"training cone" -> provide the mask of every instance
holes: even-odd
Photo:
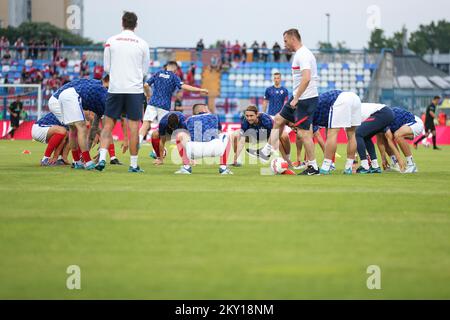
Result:
[[[32,153],[28,150],[25,150],[21,153],[24,154],[30,154]]]

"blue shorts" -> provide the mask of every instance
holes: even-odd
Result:
[[[105,115],[111,118],[116,120],[121,119],[122,115],[126,115],[126,118],[130,120],[137,121],[142,120],[143,116],[143,102],[144,96],[142,93],[134,94],[121,94],[109,93],[106,100]]]
[[[280,113],[280,116],[284,118],[287,121],[291,123],[295,123],[295,111],[290,105],[292,98],[291,98],[288,103],[285,104],[282,109]]]

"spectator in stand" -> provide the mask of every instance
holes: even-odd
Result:
[[[23,66],[21,72],[21,83],[24,83],[22,84],[26,83],[27,77],[27,73],[26,68],[27,67]]]
[[[226,59],[226,46],[225,41],[220,41],[219,46],[220,53],[221,57],[221,64],[225,63]]]
[[[48,86],[52,94],[57,91],[57,89],[61,86],[61,82],[56,73],[55,72],[52,76],[52,78],[48,80]]]
[[[0,57],[3,57],[4,53],[6,50],[10,45],[9,41],[6,37],[2,36],[0,39]]]
[[[227,41],[226,46],[226,59],[230,64],[232,60],[232,49],[231,42],[229,41]]]
[[[20,100],[20,96],[16,96],[16,100],[10,104],[9,108],[10,118],[10,123],[11,129],[9,133],[12,141],[13,139],[14,141],[14,137],[15,131],[19,128],[20,122],[20,116],[23,109],[23,104]]]
[[[20,60],[24,59],[25,45],[25,44],[22,38],[20,37],[19,37],[14,44],[14,46],[16,49],[16,60]]]
[[[47,48],[48,44],[47,44],[46,40],[43,39],[41,42],[41,49],[40,47],[41,55],[41,59],[47,59],[49,58],[46,53],[47,52]]]
[[[39,49],[40,45],[38,41],[36,41],[38,40],[34,41],[33,51],[33,55],[32,59],[38,59],[39,53]]]
[[[59,66],[61,70],[61,75],[65,75],[67,74],[68,60],[69,59],[65,58],[60,61]]]
[[[253,62],[258,62],[259,60],[259,45],[257,41],[254,41],[254,42],[251,47],[253,55]]]
[[[8,48],[5,51],[4,49],[4,53],[2,57],[2,64],[7,65],[11,64],[11,57],[12,59],[10,51]]]
[[[242,50],[241,48],[242,54],[242,60],[244,63],[247,62],[247,46],[245,42],[242,46]]]
[[[217,55],[213,55],[211,56],[210,67],[210,71],[220,71],[220,69]]]
[[[33,59],[34,57],[33,58],[34,50],[34,40],[30,40],[28,44],[28,48],[27,59]]]
[[[274,59],[275,62],[279,62],[281,57],[281,47],[276,41],[275,43],[272,49],[273,49],[273,53]]]
[[[104,69],[102,65],[97,65],[96,61],[94,64],[93,73],[93,78],[97,80],[102,80],[103,78]]]
[[[241,47],[238,41],[236,40],[235,44],[232,48],[233,54],[233,60],[236,61],[240,61],[241,57]]]
[[[177,62],[177,66],[178,66],[176,71],[175,72],[175,73],[183,82],[184,78],[184,74],[181,68]]]
[[[269,52],[266,42],[264,41],[261,46],[261,52],[262,60],[266,63],[268,62]]]
[[[86,54],[83,54],[80,63],[80,77],[85,77],[83,76],[89,75],[89,65],[88,63]]]
[[[56,37],[56,39],[55,37],[52,44],[53,50],[53,60],[57,60],[55,59],[59,56],[59,52],[61,47],[61,43],[60,39]]]
[[[200,39],[196,46],[197,57],[197,61],[201,61],[202,59],[202,53],[205,48],[204,46],[203,39]]]

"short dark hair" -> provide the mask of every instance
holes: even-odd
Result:
[[[104,78],[103,76],[103,81],[105,82],[109,82],[110,81],[110,77],[109,74],[106,74]]]
[[[125,11],[122,17],[122,25],[124,29],[134,30],[136,28],[137,24],[137,19],[138,21],[137,15],[133,12],[129,12]]]
[[[281,78],[281,73],[280,72],[276,72],[272,75],[275,76],[280,76]]]
[[[177,62],[175,61],[169,61],[166,65],[166,67],[171,65],[177,67],[178,69],[179,66]]]
[[[173,113],[168,116],[168,129],[170,130],[167,130],[169,134],[173,132],[178,127],[179,121],[178,115],[174,113]]]
[[[202,106],[206,106],[206,104],[202,103],[198,103],[193,105],[193,109],[191,110],[193,110],[193,114],[196,114],[196,110],[200,107]]]
[[[248,106],[245,111],[246,112],[255,112],[253,113],[258,114],[258,108],[256,106],[252,105],[250,106]]]
[[[296,38],[300,41],[301,41],[301,36],[298,30],[293,28],[294,29],[290,29],[284,32],[283,35],[287,35],[292,36]]]
[[[441,97],[440,96],[436,96],[432,99],[435,100],[441,100]]]

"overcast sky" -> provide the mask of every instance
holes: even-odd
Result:
[[[405,26],[410,30],[414,30],[420,25],[436,20],[448,18],[450,11],[450,0],[403,0],[399,1],[389,0],[314,0],[310,1],[296,0],[162,0],[91,0],[84,2],[84,35],[96,41],[105,41],[108,37],[121,31],[121,15],[124,10],[133,11],[139,16],[137,34],[146,40],[150,46],[185,47],[195,46],[199,38],[203,38],[206,46],[220,39],[245,41],[248,45],[255,40],[261,41],[266,40],[270,47],[276,40],[282,45],[282,34],[284,30],[294,27],[299,29],[307,47],[316,48],[318,41],[327,41],[327,24],[326,13],[331,13],[331,42],[345,41],[350,48],[359,49],[366,46],[370,33],[369,25],[379,24],[389,35]]]

